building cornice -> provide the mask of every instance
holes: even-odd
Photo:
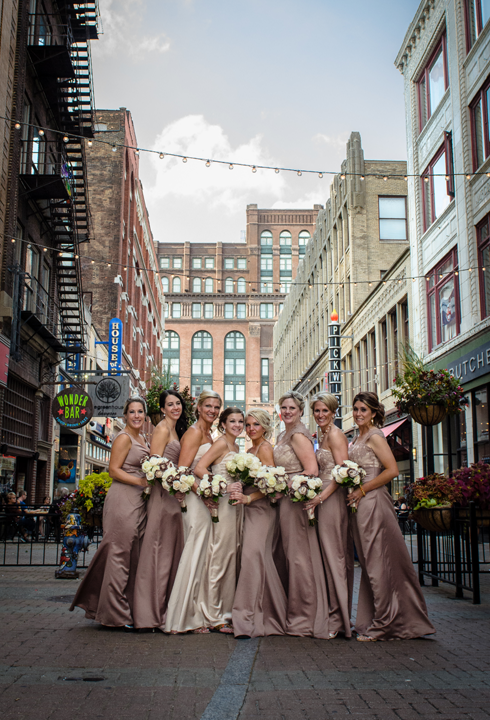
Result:
[[[400,71],[403,74],[415,49],[424,33],[428,21],[437,3],[437,0],[422,0],[416,13],[409,27],[404,39],[400,50],[395,60],[395,65]]]

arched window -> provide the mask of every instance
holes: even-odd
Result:
[[[163,369],[170,372],[171,381],[179,384],[180,360],[180,336],[175,332],[167,329],[163,342]]]
[[[237,285],[237,292],[241,294],[246,293],[246,280],[242,277],[238,278]]]
[[[205,292],[208,293],[213,293],[214,291],[214,282],[212,278],[206,278],[205,281]]]
[[[233,293],[234,291],[234,282],[232,278],[226,278],[225,281],[225,292],[228,293]]]
[[[180,293],[181,291],[181,278],[179,277],[174,277],[172,283],[172,292],[175,293]]]
[[[308,243],[311,238],[310,232],[304,230],[299,233],[298,241],[299,249],[299,256],[303,257],[306,251],[306,247]]]
[[[213,379],[213,347],[212,336],[207,331],[197,331],[192,338],[191,363],[191,394],[196,398],[204,389],[212,389]]]
[[[162,289],[163,293],[168,293],[169,291],[169,278],[165,276],[164,275],[161,279],[162,285]]]
[[[292,237],[290,231],[286,230],[281,232],[279,237],[280,251],[282,254],[288,247],[291,254]]]
[[[261,234],[260,240],[260,244],[263,252],[263,247],[267,248],[268,247],[272,248],[273,243],[273,239],[272,232],[268,230],[264,230]]]
[[[224,353],[225,371],[224,375],[225,393],[225,404],[231,404],[245,411],[246,395],[246,369],[245,365],[246,351],[245,337],[242,333],[234,331],[227,334],[225,338],[225,349]]]
[[[195,277],[193,280],[192,291],[195,293],[201,293],[201,289],[202,285],[201,278]]]

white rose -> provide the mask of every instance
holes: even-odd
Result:
[[[341,467],[338,472],[338,476],[341,478],[346,478],[348,475],[348,469],[344,467]]]
[[[162,458],[157,456],[154,456],[150,458],[148,462],[152,467],[156,466],[160,464],[162,460]]]
[[[317,479],[308,479],[307,483],[308,487],[308,488],[313,489],[316,487],[317,487],[316,480]]]
[[[200,486],[201,488],[205,489],[211,486],[209,480],[203,478],[201,481]]]
[[[308,499],[312,499],[316,497],[316,492],[315,494],[314,490],[308,490],[307,495]]]
[[[291,486],[293,490],[297,490],[299,489],[301,485],[301,481],[297,479],[295,480],[293,480]]]
[[[301,486],[298,491],[301,495],[306,495],[308,491],[306,486]]]
[[[357,476],[353,481],[355,485],[360,485],[361,483],[359,476]]]
[[[155,476],[155,475],[154,471],[149,471],[146,475],[147,479],[149,480],[153,480]]]
[[[345,462],[344,460],[344,465],[348,467],[348,468],[357,469],[358,467],[357,463],[347,460]]]
[[[300,493],[299,492],[295,492],[294,495],[294,497],[300,500],[302,499],[302,497]]]
[[[283,476],[286,474],[285,469],[283,466],[279,466],[275,468],[275,471],[278,476]]]
[[[147,473],[151,468],[152,466],[148,460],[147,460],[143,462],[142,467],[143,472]]]
[[[178,480],[174,480],[172,483],[172,487],[175,491],[179,491],[180,489],[180,483]]]
[[[272,477],[267,479],[267,485],[270,487],[275,487],[276,483],[275,479]]]

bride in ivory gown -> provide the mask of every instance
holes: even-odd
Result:
[[[201,478],[211,469],[212,474],[221,474],[228,483],[226,494],[218,500],[219,523],[213,523],[207,555],[205,580],[207,601],[203,610],[206,616],[208,627],[226,634],[234,633],[231,626],[233,605],[237,580],[237,558],[240,545],[242,520],[242,505],[229,504],[231,491],[242,491],[242,484],[231,478],[226,469],[226,464],[240,449],[235,443],[236,438],[243,432],[244,416],[240,409],[230,406],[221,413],[218,423],[218,429],[223,435],[207,451],[196,465],[195,474]],[[213,507],[217,504],[211,501]]]
[[[206,558],[211,535],[212,525],[210,512],[207,506],[213,501],[201,499],[197,494],[197,482],[186,496],[187,512],[182,515],[184,528],[184,547],[168,605],[165,627],[165,632],[174,633],[183,633],[190,631],[197,633],[208,633],[206,569]],[[211,432],[212,425],[218,417],[222,402],[220,397],[215,391],[207,390],[201,393],[198,399],[196,412],[197,422],[186,431],[181,440],[181,449],[178,464],[193,469],[213,443]]]

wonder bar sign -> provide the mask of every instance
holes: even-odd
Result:
[[[328,384],[328,392],[332,394],[336,397],[339,404],[338,414],[338,418],[341,422],[342,390],[341,355],[341,342],[340,325],[337,314],[334,310],[331,316],[331,322],[328,326],[328,339],[329,361]]]
[[[93,404],[91,398],[84,390],[77,388],[68,388],[57,394],[52,403],[52,414],[58,424],[66,428],[80,428],[87,424],[91,419],[93,415]]]

